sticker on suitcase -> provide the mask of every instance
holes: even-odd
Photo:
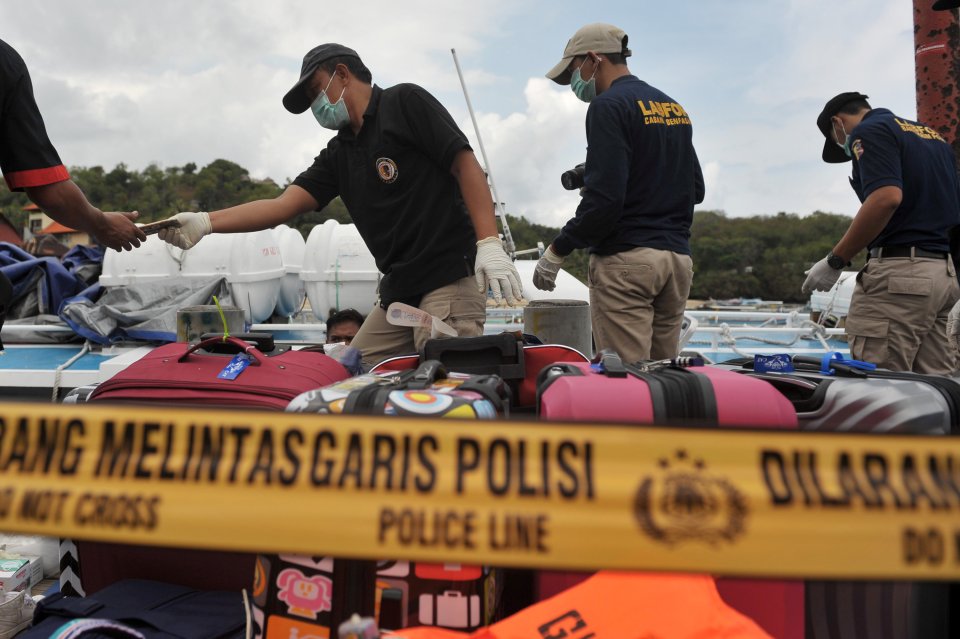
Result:
[[[280,554],[279,559],[285,562],[298,565],[309,568],[313,571],[320,571],[332,574],[334,561],[332,557],[316,556],[308,556],[293,554]]]
[[[401,579],[386,579],[378,577],[376,584],[376,605],[377,617],[382,628],[394,630],[408,626],[410,599],[410,584]]]
[[[277,579],[278,592],[277,599],[287,604],[289,614],[310,619],[317,619],[319,613],[332,610],[332,583],[330,579],[322,575],[305,576],[300,570],[289,568],[279,572]]]
[[[399,561],[383,560],[378,562],[377,569],[377,575],[380,577],[391,577],[400,578],[407,577],[410,572],[410,562],[406,561]]]
[[[440,594],[422,594],[419,599],[419,622],[424,625],[460,629],[474,627],[480,625],[480,595],[465,595],[457,591],[445,591]]]
[[[328,628],[320,625],[305,623],[284,617],[272,615],[267,618],[265,639],[329,639],[330,633]]]
[[[433,563],[415,563],[415,573],[417,577],[425,579],[451,581],[472,581],[482,578],[482,567],[475,565],[468,565],[457,563],[445,563],[441,564]]]

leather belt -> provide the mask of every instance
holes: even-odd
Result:
[[[942,259],[948,256],[948,252],[936,252],[914,247],[906,246],[893,246],[889,247],[877,247],[869,250],[869,258],[908,258],[912,257],[919,258],[925,258]]]

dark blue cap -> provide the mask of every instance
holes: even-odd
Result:
[[[332,58],[345,57],[356,57],[359,61],[359,56],[354,50],[342,45],[334,43],[326,43],[311,49],[304,57],[301,69],[300,78],[297,82],[286,94],[283,99],[283,106],[292,113],[298,114],[308,110],[311,102],[305,89],[317,68],[324,62]]]

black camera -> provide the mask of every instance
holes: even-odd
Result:
[[[584,187],[584,171],[585,163],[580,163],[572,169],[566,171],[561,174],[561,183],[565,190],[576,190]]]

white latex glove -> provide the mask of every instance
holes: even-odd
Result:
[[[541,290],[548,291],[554,291],[557,275],[564,258],[556,254],[552,249],[552,244],[546,250],[536,265],[533,277],[533,282],[535,287]]]
[[[164,228],[158,232],[158,236],[164,241],[185,250],[191,248],[205,236],[213,232],[208,212],[182,212],[172,217],[180,223],[179,227]]]
[[[499,304],[504,301],[510,306],[520,306],[524,304],[522,293],[522,287],[519,275],[511,260],[504,250],[501,241],[498,237],[492,236],[477,242],[477,253],[475,265],[476,282],[480,291],[485,294],[488,289],[492,290],[494,300]]]
[[[827,262],[827,258],[823,258],[815,264],[809,270],[805,271],[807,277],[803,284],[801,289],[804,294],[808,294],[815,290],[829,291],[837,282],[843,269],[833,269]]]

